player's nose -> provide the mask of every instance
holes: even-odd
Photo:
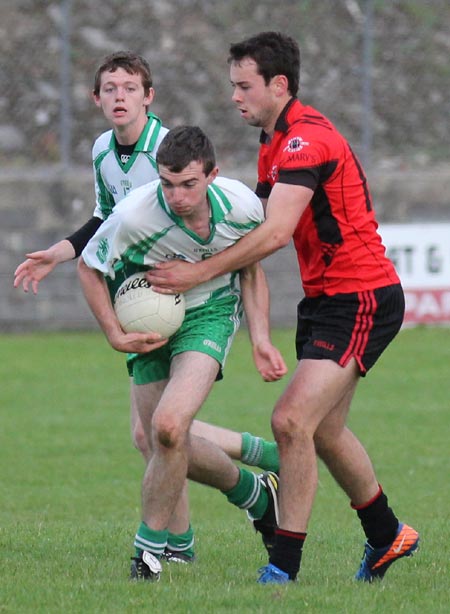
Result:
[[[231,98],[232,102],[236,103],[240,101],[240,98],[238,94],[236,88],[235,90],[234,88],[233,93]]]
[[[178,204],[182,202],[184,198],[184,192],[183,188],[179,187],[174,187],[172,190],[171,199],[173,203]]]
[[[116,100],[124,100],[125,98],[125,89],[121,87],[118,87],[116,90]]]

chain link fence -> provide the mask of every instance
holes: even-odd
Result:
[[[263,29],[285,30],[299,41],[302,52],[301,98],[330,117],[351,141],[362,157],[377,161],[401,156],[409,163],[431,162],[449,154],[450,76],[449,52],[450,6],[446,0],[422,1],[330,0],[315,1],[221,0],[106,0],[1,0],[2,14],[0,43],[2,92],[0,96],[0,159],[2,168],[19,169],[52,165],[90,165],[90,148],[95,136],[106,128],[104,118],[89,98],[95,69],[105,54],[120,49],[131,49],[148,57],[154,73],[156,99],[152,108],[169,127],[181,123],[197,123],[206,129],[216,144],[219,157],[229,168],[254,164],[258,136],[241,121],[231,103],[226,60],[229,44]]]

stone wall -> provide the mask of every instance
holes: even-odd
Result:
[[[60,266],[42,282],[37,295],[13,288],[13,274],[16,267],[23,259],[26,252],[45,248],[70,233],[91,216],[93,209],[93,188],[91,169],[75,169],[69,175],[49,169],[42,171],[37,170],[24,179],[17,174],[0,177],[1,198],[0,203],[1,226],[0,231],[0,332],[12,332],[96,329],[97,325],[86,305],[77,280],[75,261]],[[376,172],[370,178],[371,187],[380,222],[450,221],[450,172],[440,169],[430,171]],[[271,313],[273,326],[285,327],[295,325],[295,306],[301,296],[296,258],[290,245],[264,261],[271,291]],[[240,178],[249,185],[253,184],[253,169],[241,172]],[[223,175],[237,175],[224,169]]]

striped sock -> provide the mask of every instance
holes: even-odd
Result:
[[[168,533],[167,544],[167,548],[176,553],[182,552],[190,557],[194,557],[194,531],[190,525],[189,528],[185,533],[179,534]]]
[[[241,459],[245,464],[253,466],[257,466],[261,459],[263,450],[262,445],[262,438],[254,436],[249,433],[245,432],[242,435],[242,448]]]
[[[245,432],[242,435],[241,461],[246,464],[252,466],[256,466],[264,470],[274,471],[277,474],[279,470],[279,459],[278,448],[276,442],[269,442],[260,437],[254,436],[249,433]]]
[[[144,550],[148,551],[157,556],[162,555],[163,554],[167,544],[168,534],[168,530],[159,531],[153,530],[147,526],[145,522],[141,522],[135,537],[134,545],[136,549],[136,556],[140,556]]]
[[[262,487],[257,475],[241,467],[239,479],[237,485],[230,490],[224,493],[229,502],[242,509],[247,509],[253,519],[260,519],[264,514],[267,508],[268,502],[268,496],[266,491]]]

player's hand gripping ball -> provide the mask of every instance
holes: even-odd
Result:
[[[117,291],[114,300],[114,308],[122,329],[127,333],[132,332],[155,332],[167,338],[174,334],[180,327],[183,321],[185,313],[185,300],[183,294],[160,294],[152,290],[151,285],[147,280],[144,271],[131,276],[124,281]]]

